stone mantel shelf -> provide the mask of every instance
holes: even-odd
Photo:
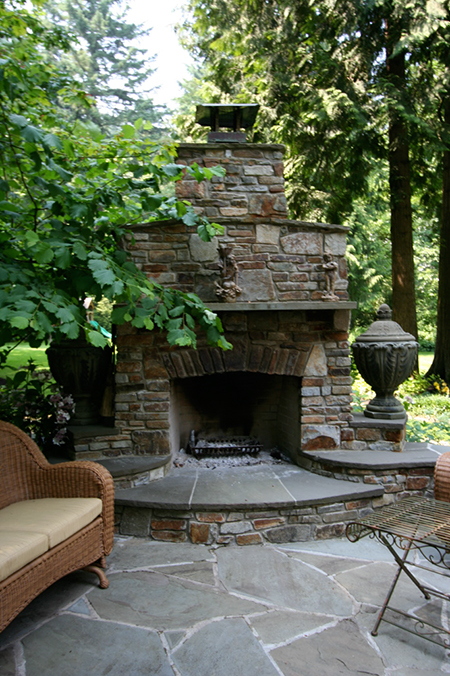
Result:
[[[348,310],[357,308],[357,303],[350,301],[338,301],[334,302],[320,301],[294,301],[290,302],[263,301],[259,302],[242,302],[228,303],[224,302],[216,303],[206,303],[207,307],[214,312],[225,311],[282,311],[305,310]]]
[[[250,222],[257,225],[270,225],[284,227],[297,228],[299,232],[317,231],[327,233],[346,233],[350,231],[350,227],[341,225],[286,219],[274,218],[252,217]],[[131,232],[136,231],[145,230],[151,226],[156,227],[177,225],[182,222],[178,219],[163,219],[151,221],[145,223],[133,224],[127,227]],[[215,217],[210,220],[224,226],[228,224],[232,225],[241,224],[243,227],[249,223],[248,219],[241,217]]]

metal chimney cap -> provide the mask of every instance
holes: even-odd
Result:
[[[242,128],[247,129],[253,127],[260,104],[250,104],[231,103],[229,104],[199,104],[196,108],[196,122],[203,126],[209,126],[213,132],[218,132],[220,128],[232,129],[237,132]]]

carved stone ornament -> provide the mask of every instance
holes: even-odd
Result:
[[[405,332],[398,323],[391,320],[392,312],[388,305],[382,304],[377,313],[377,319],[366,332],[359,336],[352,345],[352,350],[356,365],[363,379],[370,385],[377,395],[367,406],[364,412],[365,417],[384,419],[400,419],[406,417],[406,412],[401,402],[394,397],[394,392],[413,372],[417,357],[418,345],[413,335]]]
[[[338,263],[334,261],[331,254],[324,254],[323,258],[324,262],[321,267],[325,272],[325,289],[322,293],[322,300],[327,301],[338,301],[339,299],[335,292],[335,285],[338,268]]]
[[[242,293],[242,289],[237,284],[238,267],[234,257],[231,252],[232,251],[231,246],[221,245],[219,248],[220,259],[219,264],[221,278],[220,282],[216,282],[216,295],[226,302],[235,302],[237,297]]]

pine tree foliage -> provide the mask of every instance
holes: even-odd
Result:
[[[125,122],[133,123],[140,118],[159,126],[163,125],[162,118],[167,112],[164,106],[157,106],[152,102],[149,78],[155,72],[151,65],[155,58],[137,44],[145,39],[151,47],[151,31],[127,21],[127,9],[121,0],[47,0],[46,9],[48,15],[66,29],[72,41],[70,51],[58,54],[70,75],[78,79],[95,104],[81,113],[77,112],[81,119],[93,122],[103,131],[115,131]]]
[[[289,181],[288,196],[292,216],[339,223],[353,218],[360,201],[371,199],[370,178],[380,161],[389,165],[388,201],[391,218],[389,239],[392,245],[392,302],[396,319],[410,332],[416,333],[415,303],[414,242],[413,221],[416,213],[435,224],[437,212],[441,220],[441,254],[448,238],[442,235],[447,219],[441,213],[442,198],[441,181],[445,181],[445,154],[449,148],[445,109],[448,87],[448,2],[444,0],[410,0],[320,0],[316,2],[284,0],[190,0],[194,19],[185,26],[185,42],[207,63],[208,75],[224,94],[238,100],[257,100],[262,106],[258,131],[260,139],[284,142],[287,147],[286,175]],[[438,240],[435,225],[424,229],[417,219],[416,245],[428,232]],[[447,264],[441,271],[441,285],[449,273]]]

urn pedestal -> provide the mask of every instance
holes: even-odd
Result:
[[[109,371],[112,363],[112,351],[110,347],[102,348],[89,345],[84,337],[73,340],[69,340],[50,346],[46,352],[50,369],[54,378],[67,394],[72,394],[75,402],[75,411],[70,421],[70,425],[94,425],[99,423],[99,412]]]
[[[395,398],[394,393],[398,388],[413,372],[417,357],[418,344],[413,336],[403,330],[399,324],[391,320],[392,313],[388,305],[382,305],[377,312],[377,319],[366,332],[359,336],[353,344],[352,349],[355,362],[360,374],[376,393],[376,397],[368,404],[364,412],[365,417],[392,420],[406,418],[406,412],[401,402]]]

